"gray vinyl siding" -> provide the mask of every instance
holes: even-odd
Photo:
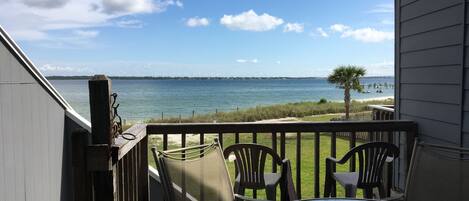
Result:
[[[463,138],[465,132],[469,133],[469,125],[467,131],[463,131],[464,120],[469,118],[469,109],[467,115],[461,111],[469,107],[466,103],[466,97],[465,88],[469,89],[469,82],[466,78],[465,63],[467,39],[466,33],[466,9],[464,0],[396,0],[395,45],[396,85],[396,118],[412,120],[418,123],[419,129],[418,135],[420,140],[448,145],[469,146],[468,139]],[[406,175],[405,160],[402,156],[399,160],[399,165],[396,169],[398,177],[398,187],[403,190]]]
[[[396,9],[397,16],[396,29],[396,48],[396,77],[398,88],[396,96],[398,116],[401,119],[408,119],[416,121],[419,125],[419,136],[421,140],[429,141],[460,146],[462,142],[462,129],[463,115],[461,111],[464,107],[463,76],[465,72],[464,68],[465,46],[465,2],[461,0],[422,0],[410,1],[400,0]]]
[[[80,126],[70,121],[66,115],[71,108],[66,104],[60,101],[61,97],[54,95],[55,91],[50,90],[51,86],[41,82],[42,77],[38,76],[25,60],[24,55],[20,55],[18,52],[4,36],[0,26],[0,161],[0,201],[48,201],[71,200],[71,179],[70,136],[72,131]]]

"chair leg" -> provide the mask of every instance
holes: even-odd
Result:
[[[387,192],[386,189],[385,189],[383,184],[382,184],[378,187],[379,193],[379,198],[381,199],[387,197],[387,194],[386,196]]]
[[[239,182],[235,182],[234,189],[234,191],[236,194],[243,195],[244,197],[245,193],[245,188],[240,186],[240,183]]]
[[[332,188],[332,184],[331,180],[329,176],[326,176],[325,180],[324,191],[324,197],[331,197]]]
[[[364,197],[364,198],[368,199],[372,199],[373,197],[373,188],[365,188],[363,189]]]
[[[346,195],[344,196],[351,198],[355,198],[356,196],[356,186],[352,185],[345,185],[345,193]]]
[[[270,186],[266,186],[265,191],[266,189],[267,200],[271,201],[275,201],[276,199],[276,187],[274,184],[273,186],[269,185]]]

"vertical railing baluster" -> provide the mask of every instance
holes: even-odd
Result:
[[[320,192],[320,183],[319,185],[320,177],[320,136],[320,132],[315,132],[314,147],[314,196],[315,198],[319,198]]]
[[[285,132],[281,132],[280,135],[280,155],[281,159],[285,159],[286,155],[286,149],[285,151],[286,141],[286,136]]]
[[[218,142],[219,142],[221,147],[223,147],[223,133],[219,132],[221,133],[218,133]]]
[[[240,141],[239,137],[239,133],[235,133],[235,144],[239,144]],[[235,178],[238,174],[238,169],[236,165],[235,168],[235,176],[236,174]]]
[[[166,134],[163,134],[163,148],[164,152],[166,150],[168,150],[168,134],[164,133]]]
[[[272,148],[276,154],[277,152],[277,132],[273,132],[272,135]],[[275,174],[277,171],[277,167],[276,163],[272,160],[272,170]]]
[[[395,165],[395,163],[387,163],[386,172],[387,172],[386,185],[386,194],[387,196],[391,195],[391,190],[393,183],[393,165]],[[392,144],[394,143],[393,136],[393,131],[387,131],[387,142]]]
[[[204,137],[204,133],[200,133],[199,136],[200,137],[199,140],[199,144],[202,145],[205,143]],[[200,157],[203,157],[203,150],[200,150],[200,155],[201,153]]]
[[[185,199],[186,195],[186,172],[184,171],[182,171],[182,179],[181,192],[184,199]],[[182,132],[184,133],[181,133],[181,148],[185,148],[186,146],[186,133]],[[183,151],[182,154],[182,160],[185,160],[186,155],[185,153],[187,152]],[[183,169],[185,169],[185,166],[183,166]]]
[[[186,133],[182,133],[181,136],[181,148],[185,148],[186,146],[186,136],[187,138]]]
[[[367,132],[368,134],[368,138],[367,136],[368,140],[367,138],[368,142],[372,142],[373,140],[373,132],[369,131],[371,132]]]
[[[181,148],[185,148],[186,146],[186,133],[181,133]],[[185,160],[185,151],[182,151],[182,159]]]
[[[351,133],[350,134],[350,138],[349,145],[350,149],[354,148],[356,145],[356,133],[355,131]],[[355,172],[356,167],[355,163],[356,157],[354,154],[351,158],[350,163],[350,168],[349,168],[351,172]]]
[[[331,152],[331,157],[336,158],[337,152],[337,145],[336,147],[337,141],[337,134],[336,132],[332,132],[331,135],[331,147],[330,154]],[[336,197],[336,182],[337,181],[333,180],[331,186],[332,184],[332,191],[331,193],[332,197]],[[332,172],[335,172],[336,170],[336,165],[337,164],[333,163],[332,168]]]
[[[252,134],[252,143],[257,144],[257,134],[258,133],[254,132]],[[253,198],[257,198],[257,190],[255,189],[253,189]]]
[[[199,181],[200,183],[201,188],[200,189],[200,199],[202,200],[206,200],[204,199],[205,195],[205,192],[204,187],[201,182],[203,181]],[[204,137],[204,133],[200,133],[199,135],[200,139],[199,140],[199,144],[202,145],[205,143]],[[200,153],[200,157],[202,158],[204,156],[203,151],[201,148]],[[204,171],[201,170],[202,176],[202,178],[204,178],[203,173],[204,175]]]
[[[202,145],[205,143],[204,137],[204,133],[200,133],[199,136],[199,144]]]
[[[125,159],[125,175],[126,179],[125,186],[126,186],[125,189],[127,197],[126,200],[130,200],[131,199],[130,188],[130,181],[131,177],[129,173],[130,171],[130,160],[129,155],[126,154],[124,157]]]
[[[296,186],[298,199],[301,199],[301,132],[297,132],[296,147]]]
[[[118,175],[118,183],[119,183],[118,187],[119,197],[119,201],[125,201],[125,197],[124,184],[124,170],[125,166],[122,164],[124,164],[124,160],[119,160],[118,165],[118,170],[119,168]]]

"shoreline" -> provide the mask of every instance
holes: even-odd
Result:
[[[384,101],[392,99],[394,100],[394,96],[384,96],[380,97],[369,98],[359,99],[352,99],[352,101],[360,102],[360,103],[372,101]],[[251,107],[243,108],[239,108],[241,112],[241,110],[247,110],[255,108],[260,106],[263,107],[267,107],[271,106],[280,105],[291,104],[298,103],[300,102],[289,102],[287,103],[283,103],[268,105],[262,105]],[[125,120],[126,124],[124,125],[129,125],[137,123],[144,123],[156,118],[150,118],[150,119],[130,120]],[[261,122],[264,121],[268,121],[272,120],[283,119],[287,120],[293,117],[284,117],[282,118],[276,118],[272,119],[260,120]],[[332,100],[328,102],[337,103],[342,103],[345,101],[341,100]],[[337,113],[329,113],[325,114],[317,114],[320,115],[330,115],[339,114]],[[212,115],[215,113],[205,113],[203,114],[199,114],[202,115]],[[168,117],[169,119],[174,118],[178,118],[176,117]],[[306,101],[309,102],[319,102],[317,101]]]

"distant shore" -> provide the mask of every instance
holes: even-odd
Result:
[[[301,79],[327,79],[324,77],[188,77],[180,76],[182,77],[177,76],[171,77],[173,76],[109,76],[110,79],[121,80],[267,80],[278,80]],[[92,76],[46,76],[47,79],[52,80],[88,80],[92,78]],[[370,76],[365,78],[391,78],[395,76]]]

